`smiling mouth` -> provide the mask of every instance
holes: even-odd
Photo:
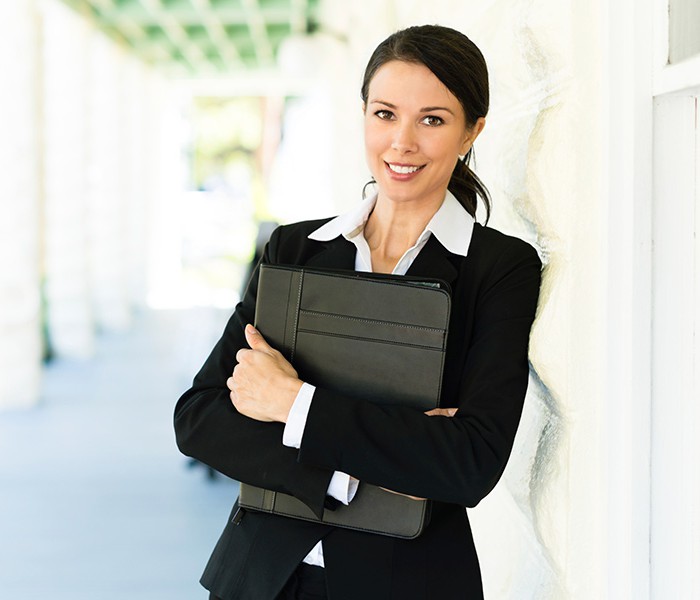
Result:
[[[425,165],[420,166],[402,165],[387,163],[385,163],[391,171],[397,174],[405,175],[414,173],[422,169]]]

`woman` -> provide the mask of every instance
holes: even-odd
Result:
[[[341,217],[280,227],[272,236],[263,257],[263,262],[402,274],[443,279],[452,287],[452,307],[440,409],[425,414],[403,406],[379,407],[360,398],[345,396],[301,382],[292,366],[252,328],[257,284],[257,271],[214,350],[176,407],[175,424],[179,449],[235,479],[296,496],[317,513],[335,502],[350,503],[358,481],[367,481],[405,495],[434,500],[430,521],[418,539],[404,540],[235,509],[201,578],[212,598],[265,600],[274,598],[387,599],[477,599],[483,597],[478,561],[464,507],[476,505],[496,484],[506,464],[520,416],[528,378],[527,346],[539,291],[540,261],[532,246],[475,223],[477,194],[490,209],[487,191],[466,165],[475,139],[483,129],[488,108],[488,77],[483,55],[463,34],[445,27],[421,26],[399,31],[380,44],[368,63],[362,87],[367,162],[376,183],[376,193],[357,209]]]

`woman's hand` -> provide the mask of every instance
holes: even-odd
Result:
[[[400,495],[408,498],[412,500],[425,500],[425,498],[405,494],[381,487],[382,490],[396,495]]]
[[[456,408],[436,408],[425,412],[426,416],[438,416],[453,417],[456,413],[458,409]],[[393,491],[386,488],[380,488],[383,490],[395,494],[404,496],[413,500],[425,500],[425,498],[418,497]]]
[[[294,368],[278,351],[272,348],[252,325],[246,325],[245,334],[250,349],[240,349],[236,355],[237,364],[232,375],[227,381],[227,387],[231,390],[230,399],[238,412],[255,420],[268,422],[275,421],[286,423],[289,411],[302,385]]]
[[[436,408],[424,413],[429,416],[438,416],[453,417],[456,413],[458,409],[456,408]]]

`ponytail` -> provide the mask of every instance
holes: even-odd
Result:
[[[469,168],[469,163],[473,156],[473,147],[471,147],[465,156],[457,161],[450,180],[448,184],[448,190],[453,194],[468,213],[476,219],[476,215],[478,199],[480,196],[486,211],[486,216],[485,223],[488,223],[491,212],[491,202],[490,195],[486,187],[476,174]]]

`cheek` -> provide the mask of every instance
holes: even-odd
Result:
[[[453,138],[451,139],[444,139],[439,143],[432,146],[430,150],[425,152],[432,152],[430,155],[436,168],[442,173],[447,176],[451,174],[459,158],[459,152],[462,146]]]
[[[441,152],[446,163],[450,163],[453,168],[459,156],[465,153],[465,141],[463,136],[455,137],[457,136],[450,136],[450,138],[444,139],[441,144],[437,145],[435,148],[436,151]]]
[[[377,160],[378,156],[384,149],[382,136],[377,127],[371,125],[366,123],[364,130],[364,141],[367,160],[371,163]]]

